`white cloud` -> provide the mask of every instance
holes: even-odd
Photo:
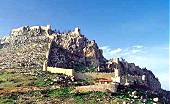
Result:
[[[135,51],[135,49],[131,51],[133,52],[131,53],[135,54],[141,51],[136,49]]]
[[[144,47],[140,45],[135,46],[129,47],[124,49],[120,48],[113,49],[108,46],[104,46],[99,48],[103,50],[104,57],[105,56],[108,60],[109,59],[113,57],[126,57],[130,55],[138,54],[143,52],[143,49]]]
[[[100,49],[105,50],[109,49],[109,47],[107,46],[103,46],[101,47],[100,48]]]
[[[138,48],[143,48],[145,46],[140,45],[136,45],[131,47]]]
[[[110,51],[112,54],[117,54],[121,52],[123,50],[120,48],[116,48],[118,49],[114,49]]]

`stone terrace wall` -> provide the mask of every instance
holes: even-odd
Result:
[[[76,79],[90,79],[103,78],[109,78],[114,77],[114,73],[104,73],[94,72],[80,73],[81,72],[75,74],[75,76]]]
[[[74,76],[74,69],[67,69],[61,68],[51,67],[47,67],[47,71],[51,72],[52,73],[60,73],[70,76]]]
[[[97,84],[99,85],[94,85],[84,86],[80,86],[76,87],[75,92],[82,92],[95,91],[99,91],[106,92],[108,90],[112,92],[116,92],[117,90],[117,84]]]

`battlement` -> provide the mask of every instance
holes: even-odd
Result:
[[[18,32],[23,31],[23,28],[25,27],[22,27],[14,29],[11,30],[11,34]]]
[[[51,26],[49,25],[45,26],[31,26],[30,29],[32,30],[36,29],[40,29],[41,28],[43,30],[47,30],[51,29]]]
[[[50,27],[52,26],[48,25],[46,26],[25,26],[14,29],[11,30],[11,34],[15,34],[21,32],[25,31],[23,30],[25,29],[36,30],[41,29],[47,31],[52,28]]]

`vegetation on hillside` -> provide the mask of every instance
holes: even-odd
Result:
[[[42,72],[37,72],[33,74],[13,72],[8,71],[1,71],[0,76],[0,104],[30,104],[46,104],[44,103],[53,104],[58,104],[62,103],[69,104],[117,104],[118,101],[121,104],[124,102],[127,102],[135,104],[140,104],[145,101],[145,104],[152,104],[153,102],[153,97],[158,97],[155,95],[153,95],[143,90],[138,90],[132,87],[133,88],[124,88],[120,86],[117,93],[103,92],[82,92],[84,93],[78,92],[74,92],[74,86],[76,86],[76,84],[67,84],[72,81],[71,80],[66,82],[70,78],[62,79],[63,75],[58,74],[54,74]],[[166,104],[165,100],[161,100],[161,102],[159,103]],[[81,81],[83,82],[88,83],[88,79],[87,81]],[[131,94],[135,92],[135,95]],[[141,97],[145,97],[142,100]],[[68,83],[64,85],[63,83]],[[133,97],[136,96],[138,97]]]

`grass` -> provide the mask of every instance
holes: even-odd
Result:
[[[24,92],[22,94],[17,92],[5,94],[2,96],[0,96],[0,104],[7,104],[24,103],[28,102],[35,103],[38,101],[46,102],[47,101],[59,101],[61,104],[62,102],[61,101],[68,102],[70,104],[105,104],[103,103],[110,104],[117,104],[118,101],[120,104],[124,101],[130,102],[131,99],[134,99],[135,103],[134,101],[135,104],[140,104],[141,102],[139,98],[135,99],[130,96],[130,94],[137,89],[124,89],[119,91],[111,96],[106,92],[91,92],[73,93],[73,87],[60,87],[62,88],[54,89],[47,89],[34,91]],[[41,75],[37,77],[38,76],[27,75],[19,73],[11,72],[1,72],[0,75],[0,90],[5,90],[10,89],[12,90],[17,88],[18,87],[27,87],[31,86],[42,87],[50,88],[51,84],[53,84],[52,78],[56,77],[56,75],[46,73]],[[146,102],[146,104],[151,104],[153,103],[152,98],[148,98]],[[142,91],[138,91],[138,93],[141,97],[142,96],[146,94]],[[82,82],[89,82],[93,80],[91,80],[82,80]],[[149,95],[152,96],[154,95]]]
[[[0,98],[0,104],[17,104],[15,103],[16,97],[17,96],[11,96],[13,97],[9,96],[11,97],[5,97],[7,96],[3,97],[5,96],[1,97]]]
[[[0,104],[15,104],[15,101],[11,99],[0,99]]]
[[[37,76],[23,74],[16,72],[11,72],[3,71],[1,72],[0,73],[0,89],[9,90],[14,89],[18,87],[27,87],[32,86],[41,87],[45,87],[50,85],[54,83],[53,82],[50,78],[47,79],[45,78],[49,76],[42,77],[42,76],[35,77]],[[48,74],[51,76],[53,75]]]
[[[73,88],[69,87],[64,87],[62,88],[50,90],[38,91],[33,91],[28,94],[28,95],[33,97],[37,97],[38,100],[38,96],[41,96],[43,97],[40,98],[44,100],[44,99],[48,99],[49,101],[49,99],[53,100],[56,99],[60,99],[61,102],[63,98],[64,99],[71,100],[72,98],[72,103],[70,104],[94,104],[99,102],[98,99],[101,101],[104,101],[104,99],[107,95],[107,93],[103,92],[88,92],[76,93],[72,93]],[[46,95],[44,96],[41,95]]]
[[[35,86],[42,87],[48,86],[54,83],[53,82],[51,79],[49,79],[45,80],[44,78],[37,78],[34,83]]]
[[[78,96],[74,97],[75,101],[76,104],[84,104],[85,103],[84,100],[82,96]]]
[[[48,95],[51,97],[67,97],[71,95],[72,88],[67,87],[63,87],[63,88],[51,90],[48,91]]]
[[[32,76],[30,76],[18,73],[10,72],[1,72],[0,75],[0,89],[9,90],[14,89],[18,87],[31,86],[33,83],[34,77]]]

